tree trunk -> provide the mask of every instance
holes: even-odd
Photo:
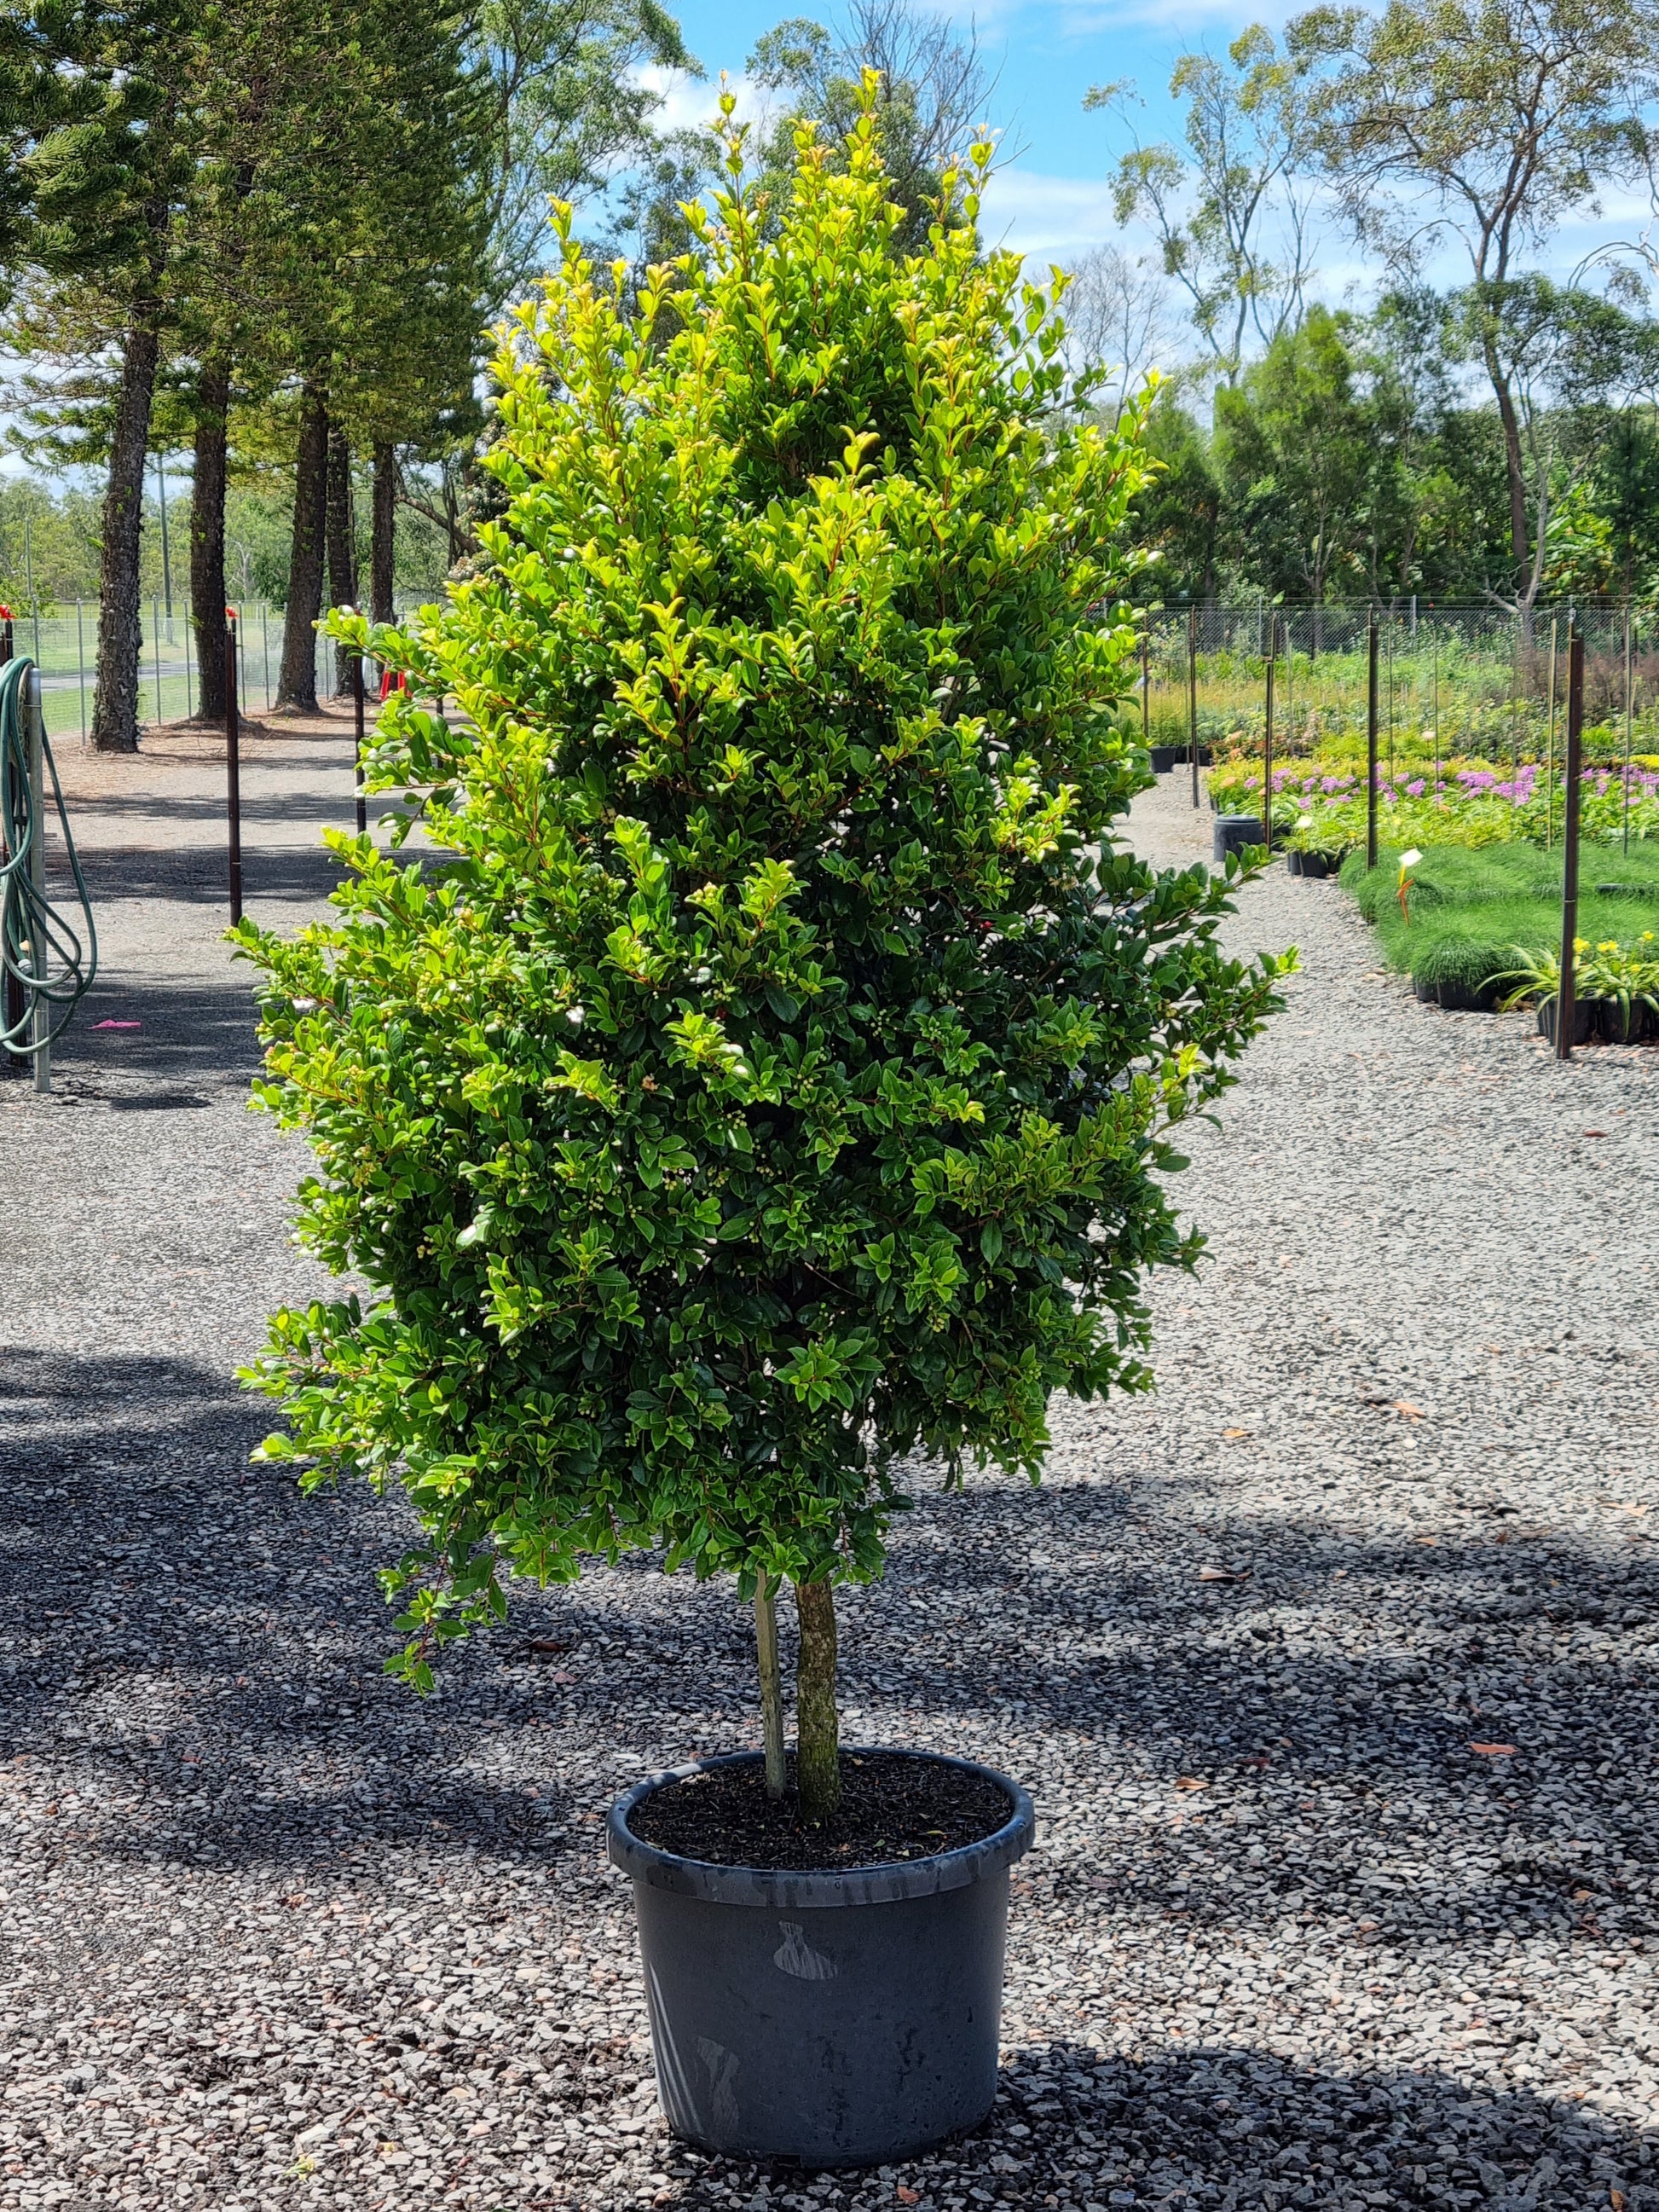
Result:
[[[373,457],[373,497],[370,572],[371,617],[375,623],[389,623],[394,619],[394,543],[397,475],[393,448],[390,441],[375,444]]]
[[[282,661],[276,706],[303,712],[317,712],[315,626],[320,612],[323,585],[327,477],[328,421],[324,394],[308,380],[302,393],[296,471],[293,535]]]
[[[90,733],[94,749],[130,753],[137,750],[139,671],[143,639],[140,572],[143,485],[159,343],[153,319],[146,317],[128,331],[125,343],[102,518],[97,673]]]
[[[225,656],[225,610],[228,591],[225,572],[225,502],[228,471],[228,413],[231,378],[231,362],[222,355],[205,361],[198,376],[195,411],[193,484],[191,514],[191,604],[198,671],[198,716],[204,721],[222,722],[226,708]]]
[[[1541,563],[1533,562],[1528,516],[1526,477],[1519,422],[1510,384],[1492,344],[1484,347],[1485,362],[1497,402],[1504,440],[1512,552],[1524,639],[1531,643],[1533,611],[1538,589],[1533,571],[1541,574]]]
[[[797,1669],[797,1778],[801,1817],[814,1825],[832,1816],[839,1808],[841,1795],[836,1685],[836,1634],[833,1588],[827,1581],[796,1584],[799,1645]]]
[[[351,502],[350,452],[343,428],[331,422],[328,436],[326,500],[326,533],[330,606],[357,606],[359,593],[356,556]],[[353,654],[349,647],[337,643],[334,653],[334,693],[337,697],[348,696],[352,690]]]
[[[778,1650],[775,1606],[775,1584],[763,1575],[757,1584],[754,1601],[763,1721],[766,1788],[768,1797],[776,1802],[785,1796],[787,1780],[782,1688]]]

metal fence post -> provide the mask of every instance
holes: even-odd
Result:
[[[1556,1056],[1559,1062],[1571,1058],[1576,1014],[1576,955],[1580,788],[1583,701],[1583,640],[1576,620],[1570,625],[1566,747],[1567,784],[1564,812],[1564,857],[1561,951],[1556,1015]]]
[[[1627,600],[1625,611],[1625,735],[1622,799],[1623,850],[1627,856],[1629,848],[1630,801],[1632,769],[1633,664],[1633,635],[1631,608]]]
[[[225,639],[228,890],[232,927],[235,927],[242,918],[242,868],[240,843],[237,623],[234,611],[227,610]]]
[[[81,738],[84,745],[87,734],[86,674],[82,604],[77,597],[76,606]]]
[[[1192,604],[1188,610],[1188,680],[1189,735],[1193,804],[1195,809],[1200,804],[1199,775],[1199,738],[1197,698],[1197,605]]]
[[[1273,826],[1272,766],[1274,733],[1275,666],[1278,637],[1278,616],[1276,609],[1268,614],[1265,684],[1264,768],[1263,779],[1263,822],[1266,848],[1271,856]]]
[[[1368,629],[1367,776],[1367,868],[1373,871],[1378,864],[1377,832],[1378,714],[1379,699],[1379,633],[1375,609],[1371,611]]]
[[[362,755],[365,734],[365,690],[362,652],[359,649],[353,656],[353,696],[355,730],[354,769],[356,833],[361,836],[367,833],[366,805],[362,765]]]

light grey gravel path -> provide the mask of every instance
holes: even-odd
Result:
[[[1522,1022],[1425,1010],[1389,979],[1340,891],[1274,875],[1245,896],[1240,941],[1301,945],[1306,965],[1182,1192],[1213,1239],[1200,1275],[1160,1286],[1157,1398],[1060,1413],[1048,1480],[921,1502],[881,1587],[846,1602],[846,1683],[854,1735],[971,1751],[1031,1784],[1044,1835],[1015,1883],[1003,2100],[977,2136],[902,2170],[818,2179],[708,2162],[678,2150],[656,2119],[626,1894],[600,1856],[604,1807],[640,1771],[757,1736],[750,1638],[730,1595],[634,1565],[525,1603],[420,1705],[379,1677],[387,1626],[369,1571],[398,1542],[397,1510],[352,1495],[301,1501],[283,1476],[245,1464],[261,1424],[228,1380],[270,1304],[316,1286],[284,1230],[299,1156],[239,1103],[252,1059],[241,984],[218,963],[204,813],[197,855],[160,864],[113,922],[104,1017],[134,1009],[145,1030],[83,1035],[55,1100],[0,1089],[6,1244],[0,1259],[0,2206],[619,2212],[635,2206],[1208,2207],[1657,2207],[1655,1770],[1659,1764],[1659,1342],[1654,1203],[1659,1053],[1594,1051],[1559,1072]],[[296,848],[345,803],[339,737],[273,741],[258,911],[297,921],[326,879]],[[1176,784],[1139,803],[1137,836],[1163,859],[1203,856],[1209,834]],[[101,823],[164,851],[181,793],[213,790],[208,762]]]

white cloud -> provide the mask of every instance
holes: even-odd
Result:
[[[1113,210],[1111,185],[1104,176],[1097,180],[1059,177],[1012,166],[994,174],[985,195],[981,218],[981,233],[988,245],[1005,246],[1039,261],[1067,261],[1089,247],[1121,235]]]
[[[761,121],[767,109],[767,94],[744,75],[697,78],[686,72],[649,65],[638,71],[638,82],[659,97],[655,123],[663,131],[697,130],[709,127],[719,113],[718,103],[722,89],[736,94],[739,120]]]

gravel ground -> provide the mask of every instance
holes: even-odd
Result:
[[[1213,1242],[1200,1275],[1160,1286],[1157,1398],[1058,1413],[1056,1451],[1040,1492],[984,1483],[911,1516],[881,1587],[847,1598],[843,1643],[850,1735],[970,1752],[1030,1784],[1043,1832],[1015,1879],[1002,2098],[981,2131],[906,2168],[818,2179],[703,2160],[672,2145],[657,2120],[626,1892],[601,1855],[603,1808],[641,1771],[757,1738],[749,1632],[729,1590],[666,1582],[647,1560],[520,1604],[510,1626],[460,1655],[425,1705],[380,1677],[387,1626],[369,1570],[398,1544],[397,1509],[355,1495],[310,1498],[246,1457],[262,1425],[229,1380],[270,1304],[316,1286],[284,1224],[301,1156],[239,1101],[252,1059],[244,986],[218,948],[214,763],[204,747],[151,769],[81,772],[110,957],[93,1018],[142,1018],[142,1031],[79,1031],[51,1100],[0,1089],[8,1214],[0,1279],[3,1784],[0,1790],[0,2207],[295,2208],[972,2207],[1656,2207],[1655,1983],[1659,1529],[1652,1173],[1659,1054],[1594,1049],[1559,1071],[1520,1019],[1440,1014],[1377,972],[1373,943],[1336,889],[1273,876],[1246,895],[1239,941],[1302,945],[1305,969],[1182,1188]],[[274,735],[249,766],[252,906],[287,924],[326,885],[306,845],[347,803],[339,727]],[[1138,804],[1139,841],[1164,859],[1197,855],[1209,834],[1172,781]]]

